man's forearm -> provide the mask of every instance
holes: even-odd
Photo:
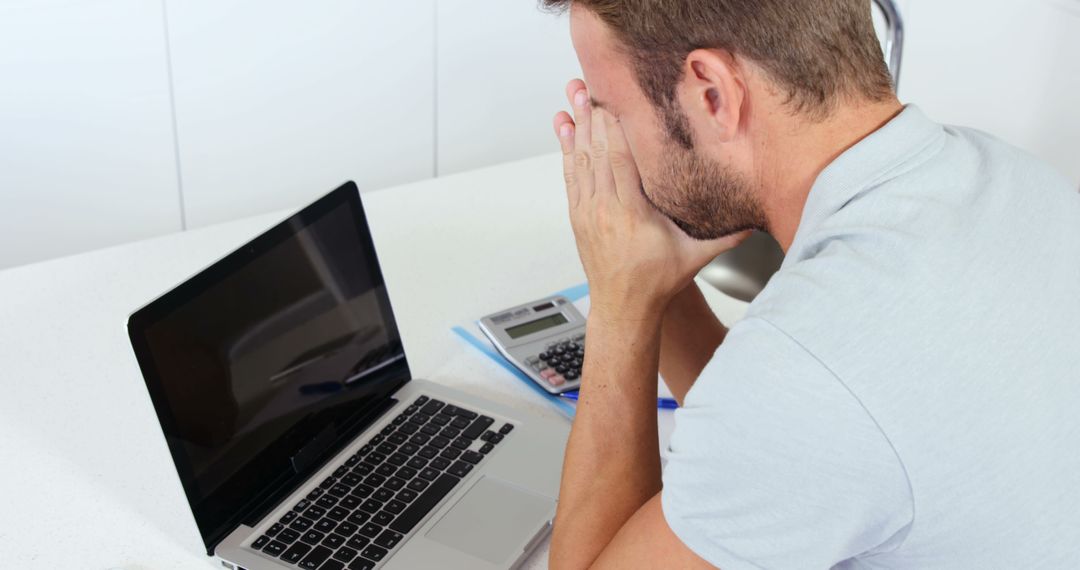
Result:
[[[687,392],[726,336],[727,330],[711,310],[697,284],[693,282],[671,300],[664,315],[660,345],[659,371],[669,389],[681,405]]]
[[[623,525],[643,504],[660,490],[661,482],[655,402],[655,381],[659,359],[660,314],[639,320],[608,321],[590,312],[587,328],[587,351],[578,406],[565,457],[558,509],[553,532],[550,560],[551,568],[582,568],[590,565]]]

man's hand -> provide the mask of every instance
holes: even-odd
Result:
[[[646,200],[636,165],[620,124],[610,113],[592,107],[584,82],[575,79],[567,85],[567,95],[574,110],[574,118],[564,111],[555,116],[554,125],[562,148],[570,216],[580,256],[590,287],[591,307],[606,319],[638,320],[659,315],[672,297],[689,284],[695,274],[714,257],[738,244],[746,237],[744,233],[709,241],[700,241],[690,238]]]

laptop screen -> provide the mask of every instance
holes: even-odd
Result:
[[[208,550],[239,522],[236,518],[272,493],[298,485],[317,465],[296,458],[310,456],[314,440],[323,456],[347,443],[363,426],[365,417],[409,377],[407,364],[356,187],[350,182],[241,248],[135,314],[128,328],[169,446]]]

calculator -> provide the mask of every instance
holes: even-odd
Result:
[[[579,389],[584,353],[586,320],[566,297],[554,296],[501,311],[480,319],[479,327],[491,342],[499,353],[551,395]]]

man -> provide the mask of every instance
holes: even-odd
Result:
[[[901,106],[890,83],[864,0],[543,0],[547,8],[569,9],[572,37],[587,83],[575,79],[566,90],[574,114],[558,113],[554,126],[562,148],[571,221],[592,294],[581,399],[568,446],[551,550],[552,568],[660,568],[1080,568],[1080,195],[1056,173],[1019,151],[976,131],[939,126],[913,106]],[[714,256],[734,246],[751,228],[769,231],[787,252],[783,266],[738,324],[729,331],[711,314],[691,278]],[[668,464],[661,475],[654,410],[657,371],[680,401]]]

